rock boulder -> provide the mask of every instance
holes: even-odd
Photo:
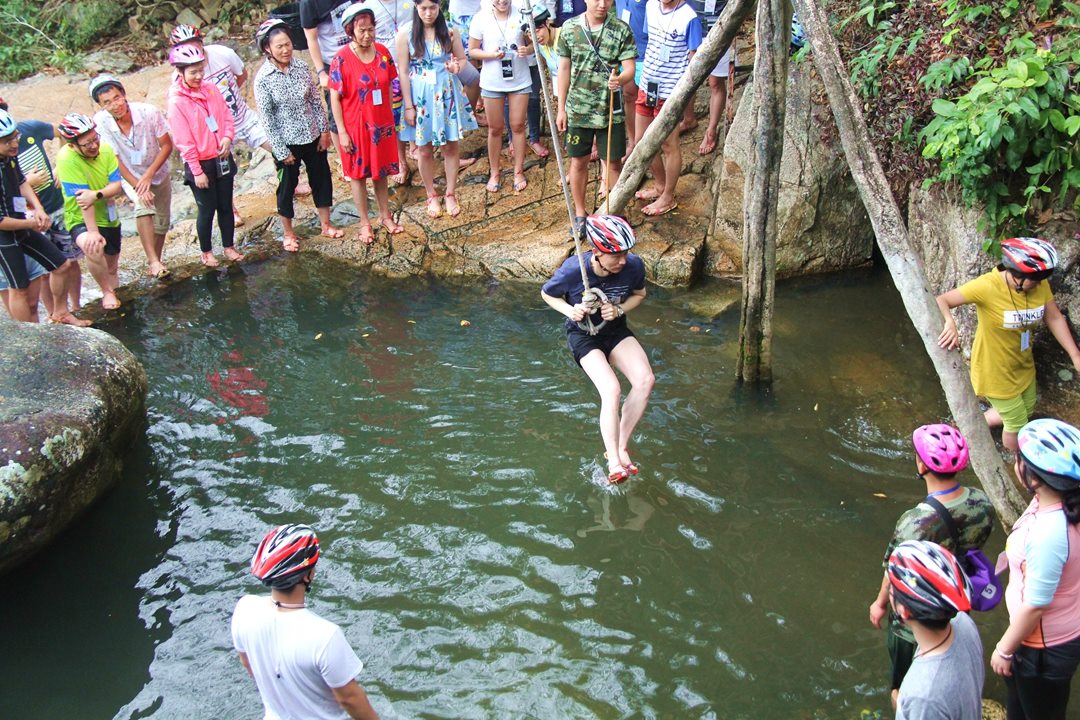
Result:
[[[145,422],[146,374],[134,356],[118,341],[104,332],[51,325],[36,325],[0,320],[4,342],[0,347],[0,479],[0,572],[7,571],[39,550],[116,482],[120,474],[122,457]]]

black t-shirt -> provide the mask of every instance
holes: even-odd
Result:
[[[330,17],[333,11],[342,5],[348,6],[353,3],[348,1],[344,2],[341,0],[301,0],[299,8],[300,12],[301,26],[308,29],[315,28]]]
[[[25,182],[25,178],[15,158],[5,159],[0,164],[0,218],[12,217],[13,218],[24,219],[24,213],[15,211],[14,204],[16,198],[22,198],[20,186]]]

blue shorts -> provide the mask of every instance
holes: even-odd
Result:
[[[27,275],[30,283],[46,274],[46,269],[31,257],[25,257],[25,263]],[[9,286],[5,274],[0,271],[0,292],[8,290]]]

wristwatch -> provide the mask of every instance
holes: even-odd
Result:
[[[104,199],[104,197],[103,192],[99,190],[98,192],[97,190],[96,196],[98,200]]]

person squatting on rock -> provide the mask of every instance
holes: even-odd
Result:
[[[73,264],[55,244],[43,234],[51,225],[51,220],[18,164],[20,138],[16,122],[6,110],[0,110],[0,268],[7,285],[4,301],[10,315],[16,321],[34,322],[36,315],[36,300],[31,310],[30,272],[35,268],[26,266],[28,257],[56,276],[50,286],[54,311],[49,320],[54,322],[83,326],[91,324],[73,317],[67,307],[66,276]]]
[[[570,158],[569,184],[574,206],[576,233],[586,213],[585,195],[590,157],[595,140],[602,159],[610,158],[605,193],[617,182],[626,150],[626,114],[623,106],[621,85],[634,82],[636,50],[632,31],[626,23],[610,16],[611,0],[586,0],[586,11],[566,21],[560,30],[555,52],[559,55],[557,129],[565,134],[567,153]]]
[[[65,201],[65,222],[76,243],[85,254],[88,268],[102,292],[102,308],[108,310],[120,308],[121,303],[116,294],[119,286],[118,268],[122,237],[119,216],[115,203],[123,193],[117,157],[111,146],[102,142],[93,119],[80,113],[68,113],[57,128],[65,143],[57,155],[57,171]]]
[[[89,95],[101,109],[93,117],[103,141],[112,148],[118,159],[124,194],[133,202],[138,234],[148,261],[147,274],[155,278],[167,278],[169,271],[161,260],[165,239],[171,223],[171,203],[172,195],[169,158],[174,147],[165,118],[157,108],[147,103],[128,102],[123,84],[112,75],[102,74],[89,81]]]
[[[575,360],[591,380],[600,395],[600,427],[608,465],[609,483],[618,483],[639,472],[630,457],[629,446],[635,428],[647,405],[655,380],[647,355],[627,324],[626,314],[641,305],[646,295],[644,262],[629,251],[635,244],[634,231],[622,217],[598,214],[585,219],[585,232],[594,249],[583,255],[590,289],[599,289],[608,299],[598,307],[583,300],[584,286],[578,258],[570,256],[542,287],[541,296],[548,305],[566,317],[565,325],[568,344]],[[631,388],[620,408],[621,386],[615,370],[620,372],[631,382]],[[594,335],[578,326],[587,319],[594,327],[604,323]]]
[[[649,0],[646,10],[648,40],[641,80],[643,88],[639,89],[636,104],[636,130],[639,143],[686,71],[693,56],[702,41],[702,23],[694,9],[684,0]],[[682,167],[679,126],[676,126],[663,142],[661,152],[656,155],[650,167],[654,177],[654,186],[640,190],[635,195],[636,199],[653,201],[642,208],[643,215],[652,216],[663,215],[677,208],[674,192]]]
[[[916,640],[909,625],[895,613],[889,613],[890,555],[904,541],[931,541],[948,547],[956,553],[983,546],[992,532],[995,516],[992,504],[986,494],[979,488],[962,486],[955,477],[969,465],[969,450],[965,437],[955,428],[945,423],[920,426],[912,433],[917,477],[925,484],[927,499],[903,513],[897,522],[882,562],[885,571],[879,591],[869,608],[869,620],[874,627],[880,628],[885,615],[889,612],[887,644],[891,665],[891,686],[892,702],[895,709],[898,692],[916,654]],[[941,503],[956,525],[962,547],[955,547],[949,530],[940,514],[930,503],[931,497]]]
[[[441,216],[442,208],[435,186],[434,148],[442,147],[446,185],[443,201],[448,215],[455,217],[461,213],[456,194],[460,162],[459,142],[467,131],[477,129],[478,125],[457,73],[468,63],[462,42],[456,30],[448,27],[438,0],[420,0],[413,7],[414,17],[410,27],[398,35],[396,49],[398,66],[408,70],[400,75],[401,90],[404,98],[404,124],[401,130],[401,138],[415,143],[419,154],[419,170],[426,191],[428,215],[433,218]]]
[[[1069,356],[1075,370],[1080,373],[1080,353],[1067,321],[1054,300],[1048,281],[1058,262],[1057,252],[1049,242],[1037,238],[1019,237],[1001,241],[1002,261],[996,268],[936,298],[945,325],[937,341],[941,348],[954,349],[959,345],[958,331],[950,309],[969,303],[976,305],[978,322],[972,349],[970,373],[975,393],[986,398],[991,407],[985,414],[987,422],[991,427],[1003,426],[1002,444],[1013,453],[1017,448],[1017,433],[1028,421],[1036,401],[1036,376],[1032,348],[1035,330],[1043,319],[1053,336]]]
[[[37,296],[45,304],[48,315],[66,318],[62,321],[70,324],[74,317],[71,312],[81,308],[81,269],[78,262],[84,255],[67,230],[64,220],[64,201],[57,178],[45,148],[46,143],[57,138],[52,124],[38,120],[16,121],[18,136],[18,164],[53,223],[43,232],[64,254],[66,258],[75,261],[52,273],[48,273],[32,258],[27,258],[27,266],[32,282],[37,272],[42,279],[37,285],[31,284],[31,301]],[[66,313],[54,308],[50,286],[53,281],[64,283],[67,293]],[[8,288],[6,277],[0,272],[0,292]],[[0,110],[8,111],[8,103],[0,96]],[[37,317],[37,302],[30,302],[32,316]]]
[[[256,44],[266,59],[256,75],[254,86],[255,100],[268,134],[279,175],[277,194],[277,210],[282,226],[282,240],[285,251],[294,252],[299,251],[299,240],[293,228],[294,207],[293,196],[300,177],[300,163],[304,164],[320,221],[322,234],[329,238],[340,238],[344,233],[330,222],[330,209],[333,203],[331,174],[327,156],[330,140],[329,127],[316,84],[306,63],[295,57],[287,25],[280,19],[269,19],[262,24],[256,34]]]
[[[214,84],[204,80],[205,56],[200,46],[188,43],[171,48],[168,59],[178,72],[168,92],[168,115],[170,128],[178,151],[185,164],[185,183],[191,188],[198,209],[196,228],[202,253],[201,262],[210,268],[220,264],[212,252],[212,227],[216,213],[225,257],[231,261],[238,261],[244,258],[234,247],[233,184],[236,168],[231,152],[234,130],[233,119],[220,93]]]
[[[1014,467],[1017,478],[1034,498],[1013,526],[1006,543],[1010,577],[1004,594],[1009,615],[1009,626],[996,645],[990,659],[993,672],[1004,677],[1008,689],[1007,710],[1009,720],[1065,720],[1072,678],[1080,661],[1080,543],[1080,429],[1056,419],[1045,418],[1032,421],[1020,429]]]
[[[982,717],[982,694],[984,675],[981,640],[976,626],[968,614],[971,608],[971,586],[957,559],[944,547],[929,541],[904,541],[888,556],[886,576],[890,601],[893,611],[913,633],[917,647],[911,666],[898,692],[896,720],[975,720]]]
[[[258,115],[245,103],[240,89],[247,80],[247,71],[243,61],[235,51],[223,45],[205,45],[201,31],[190,25],[177,25],[170,35],[171,47],[175,48],[186,44],[200,47],[205,57],[204,80],[213,84],[222,96],[233,120],[235,134],[233,143],[243,142],[252,149],[261,148],[272,155],[272,147]],[[233,211],[235,227],[243,226],[244,221],[234,206]],[[305,195],[311,192],[307,184],[296,187],[296,194]]]
[[[367,180],[372,179],[381,226],[391,235],[403,232],[404,228],[394,220],[389,207],[388,178],[399,170],[399,162],[391,101],[393,81],[397,79],[397,71],[390,49],[375,41],[376,26],[374,6],[378,0],[370,0],[350,6],[341,18],[350,42],[335,55],[330,66],[329,90],[332,109],[337,122],[343,170],[351,185],[353,198],[360,215],[359,241],[371,245],[374,241],[374,234],[370,223],[367,192]]]
[[[338,626],[306,608],[306,596],[314,580],[321,549],[315,531],[307,525],[287,524],[271,529],[259,544],[251,561],[250,573],[270,588],[270,596],[245,595],[237,603],[231,619],[231,637],[241,663],[255,681],[264,705],[265,718],[304,718],[308,720],[378,720],[378,716],[356,679],[364,667]]]

